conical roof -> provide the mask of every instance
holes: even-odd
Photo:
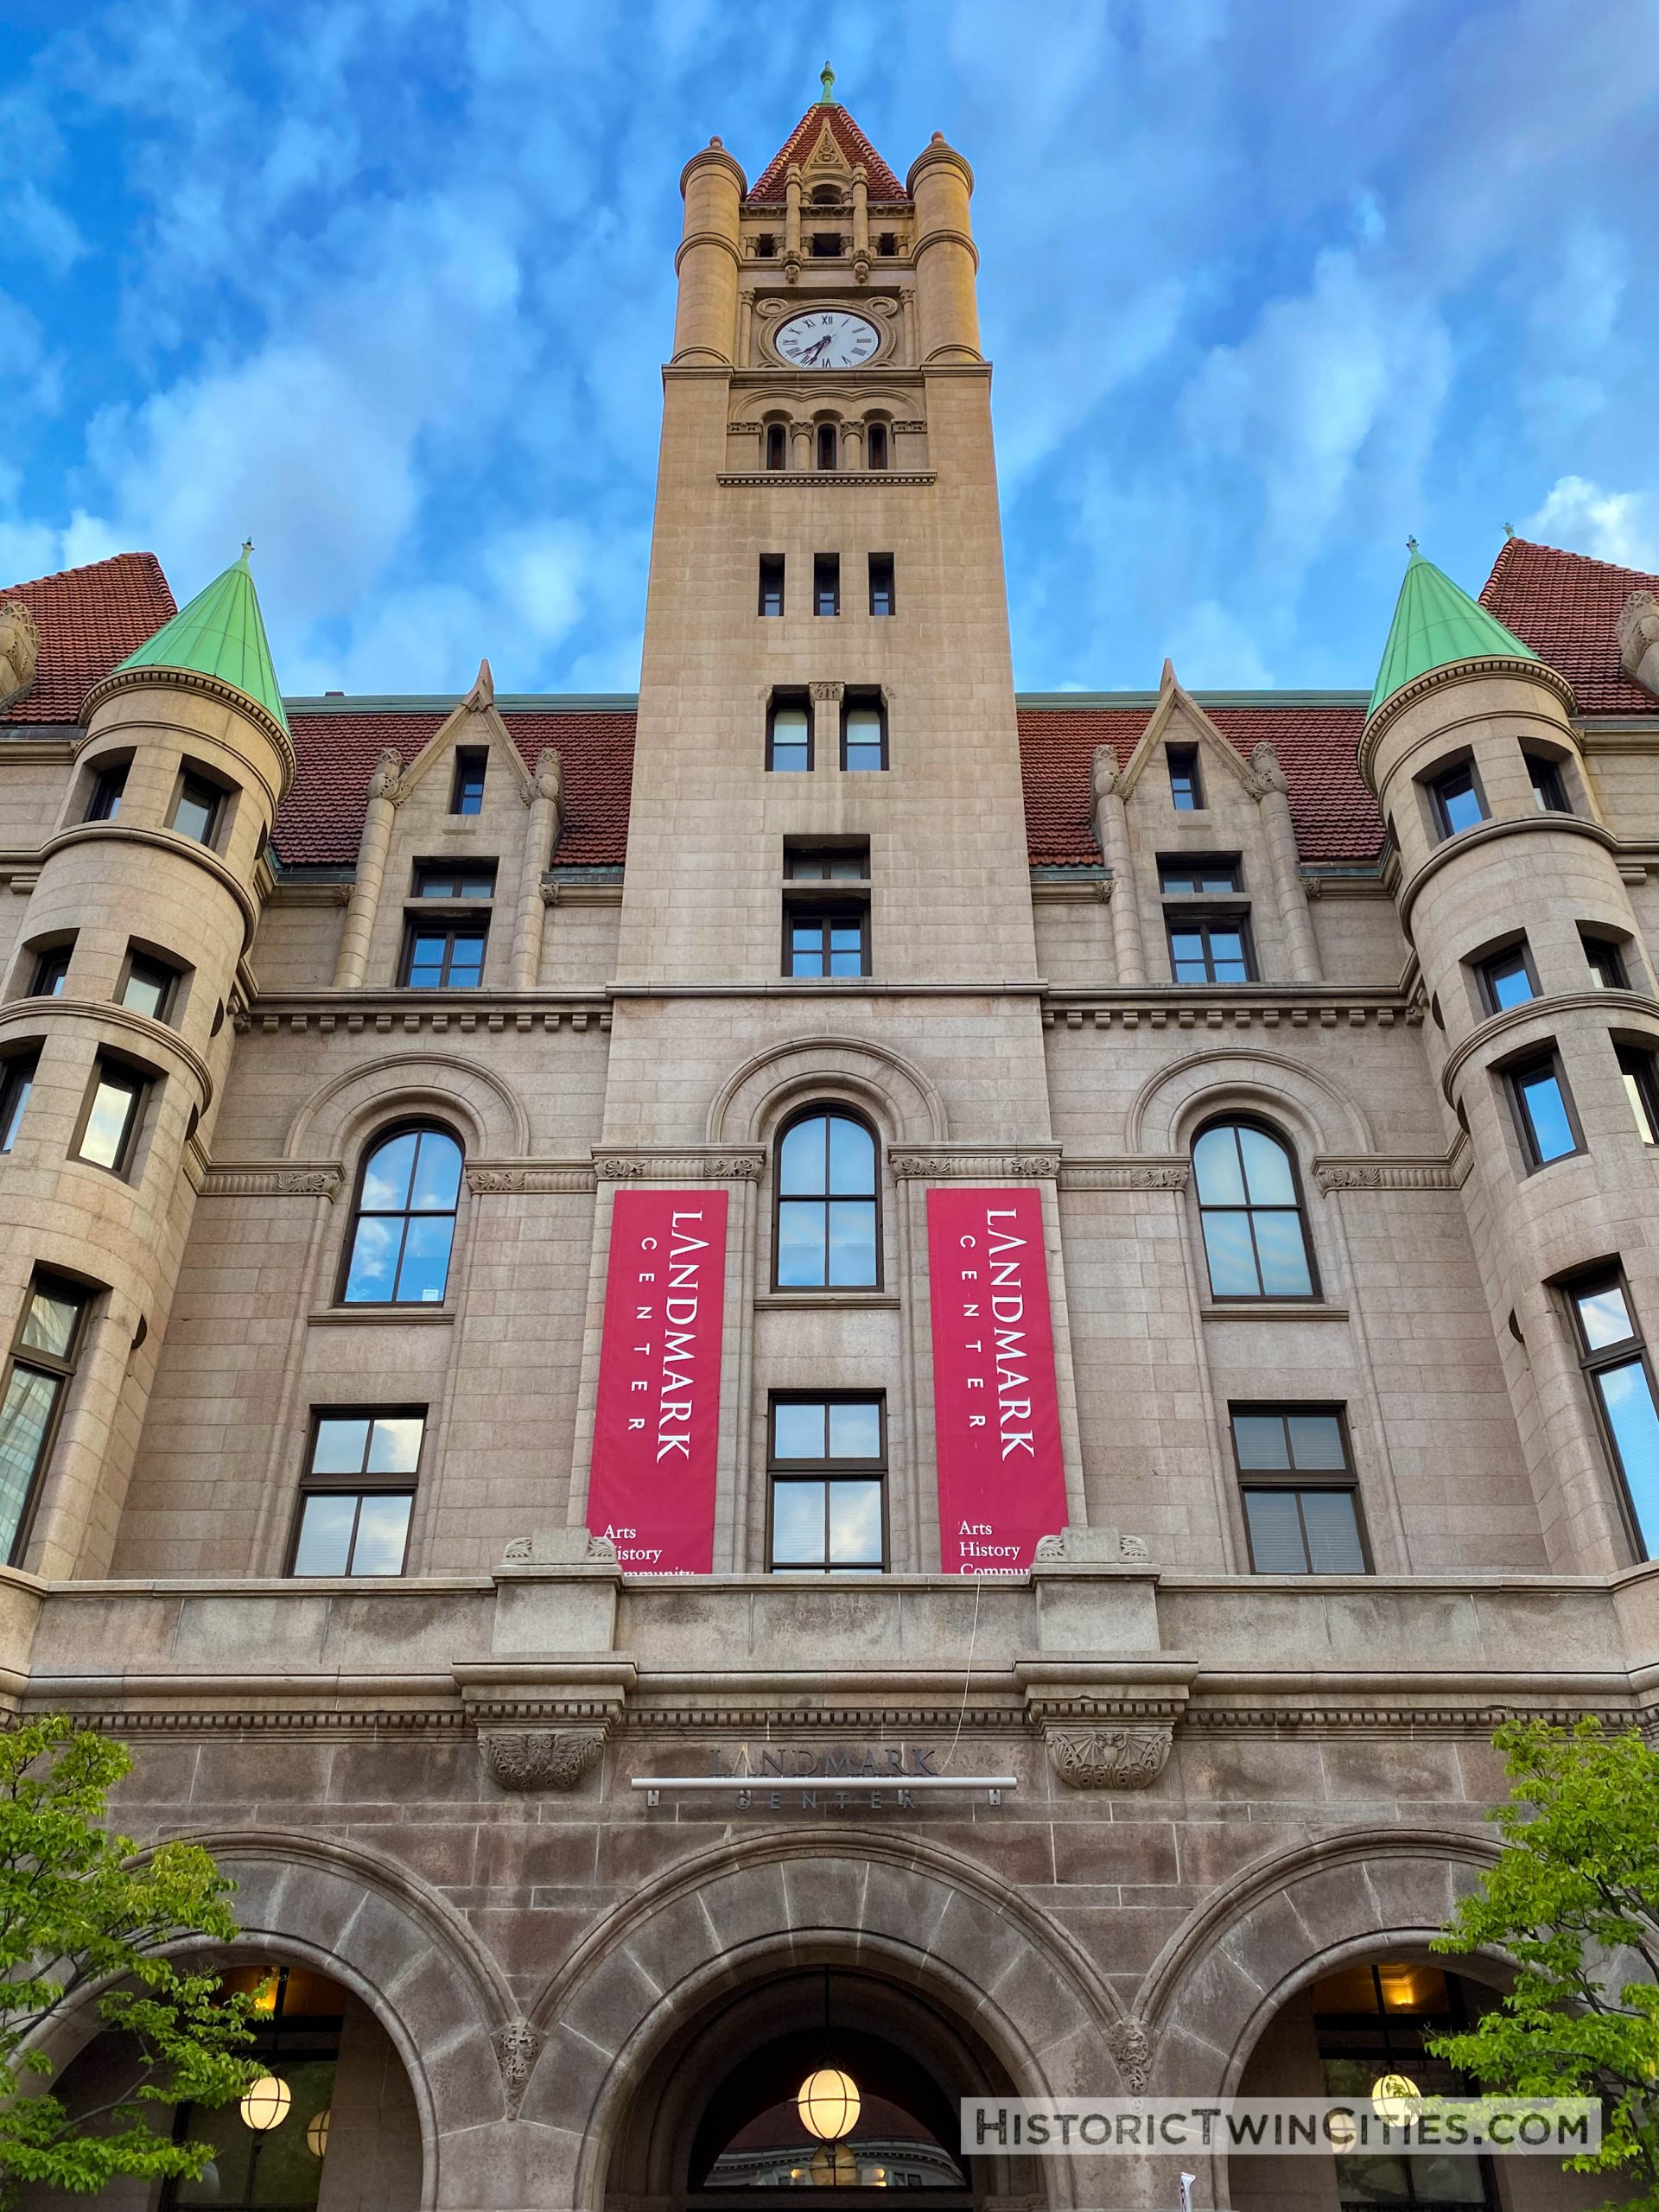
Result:
[[[286,732],[289,726],[249,564],[251,544],[245,543],[238,560],[179,611],[175,616],[120,664],[115,674],[147,668],[178,670],[210,677],[239,691],[261,708]]]
[[[1372,715],[1391,696],[1417,677],[1436,669],[1465,659],[1497,657],[1537,659],[1536,653],[1420,553],[1413,541],[1383,658],[1368,712]]]

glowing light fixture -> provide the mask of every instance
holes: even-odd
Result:
[[[321,2161],[326,2155],[331,2118],[330,2107],[324,2107],[312,2117],[306,2128],[306,2145],[311,2153]]]
[[[1390,2125],[1403,2125],[1414,2119],[1421,2109],[1421,2097],[1418,2087],[1410,2078],[1398,2073],[1389,2073],[1379,2076],[1371,2086],[1371,2101],[1373,2108],[1379,2119]]]
[[[278,2126],[286,2117],[292,2104],[291,2092],[286,2082],[276,2075],[265,2075],[256,2080],[240,2101],[239,2112],[244,2123],[254,2133],[263,2134]]]
[[[836,2068],[817,2069],[804,2081],[798,2094],[797,2109],[804,2128],[822,2143],[836,2143],[852,2133],[861,2112],[861,2094],[850,2076]]]

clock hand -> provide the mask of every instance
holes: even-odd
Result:
[[[803,365],[815,364],[831,343],[831,334],[827,334],[819,339],[803,356]]]

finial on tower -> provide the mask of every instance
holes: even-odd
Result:
[[[1419,550],[1418,542],[1414,536],[1409,536],[1406,541],[1408,551],[1414,556],[1418,554]]]
[[[1506,540],[1512,539],[1516,536],[1516,527],[1512,523],[1505,522],[1503,525],[1503,531]]]
[[[835,73],[827,60],[819,75],[822,89],[819,104],[824,105],[836,105],[834,96]]]
[[[238,565],[245,569],[248,567],[251,555],[254,549],[253,541],[250,539],[243,540],[240,556]]]

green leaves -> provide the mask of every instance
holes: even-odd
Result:
[[[1529,2095],[1599,2094],[1605,2101],[1602,2151],[1567,2162],[1579,2171],[1621,2172],[1648,2185],[1621,2205],[1659,2212],[1659,1758],[1636,1731],[1614,1735],[1586,1719],[1570,1732],[1540,1722],[1507,1724],[1494,1738],[1507,1755],[1511,1797],[1492,1814],[1504,1842],[1501,1856],[1476,1893],[1461,1903],[1433,1948],[1443,1952],[1503,1951],[1517,1967],[1512,1991],[1469,2031],[1440,2039],[1433,2050],[1489,2087]]]
[[[218,2107],[241,2094],[259,2069],[238,2055],[251,2041],[245,1999],[222,1995],[216,1974],[181,1969],[161,1955],[163,1947],[193,1934],[226,1942],[237,1931],[226,1900],[233,1888],[200,1846],[165,1843],[138,1864],[133,1841],[104,1827],[109,1789],[131,1770],[126,1749],[56,1715],[23,1721],[0,1737],[0,2202],[10,2202],[24,2181],[94,2193],[117,2177],[198,2176],[208,2156],[207,2145],[171,2142],[168,2112],[181,2102]],[[28,2094],[23,2077],[51,2072],[51,2063],[29,2042],[49,2018],[96,1987],[95,2009],[106,2026],[121,2033],[127,2065],[111,2100],[93,2112],[72,2116],[53,2094]]]

